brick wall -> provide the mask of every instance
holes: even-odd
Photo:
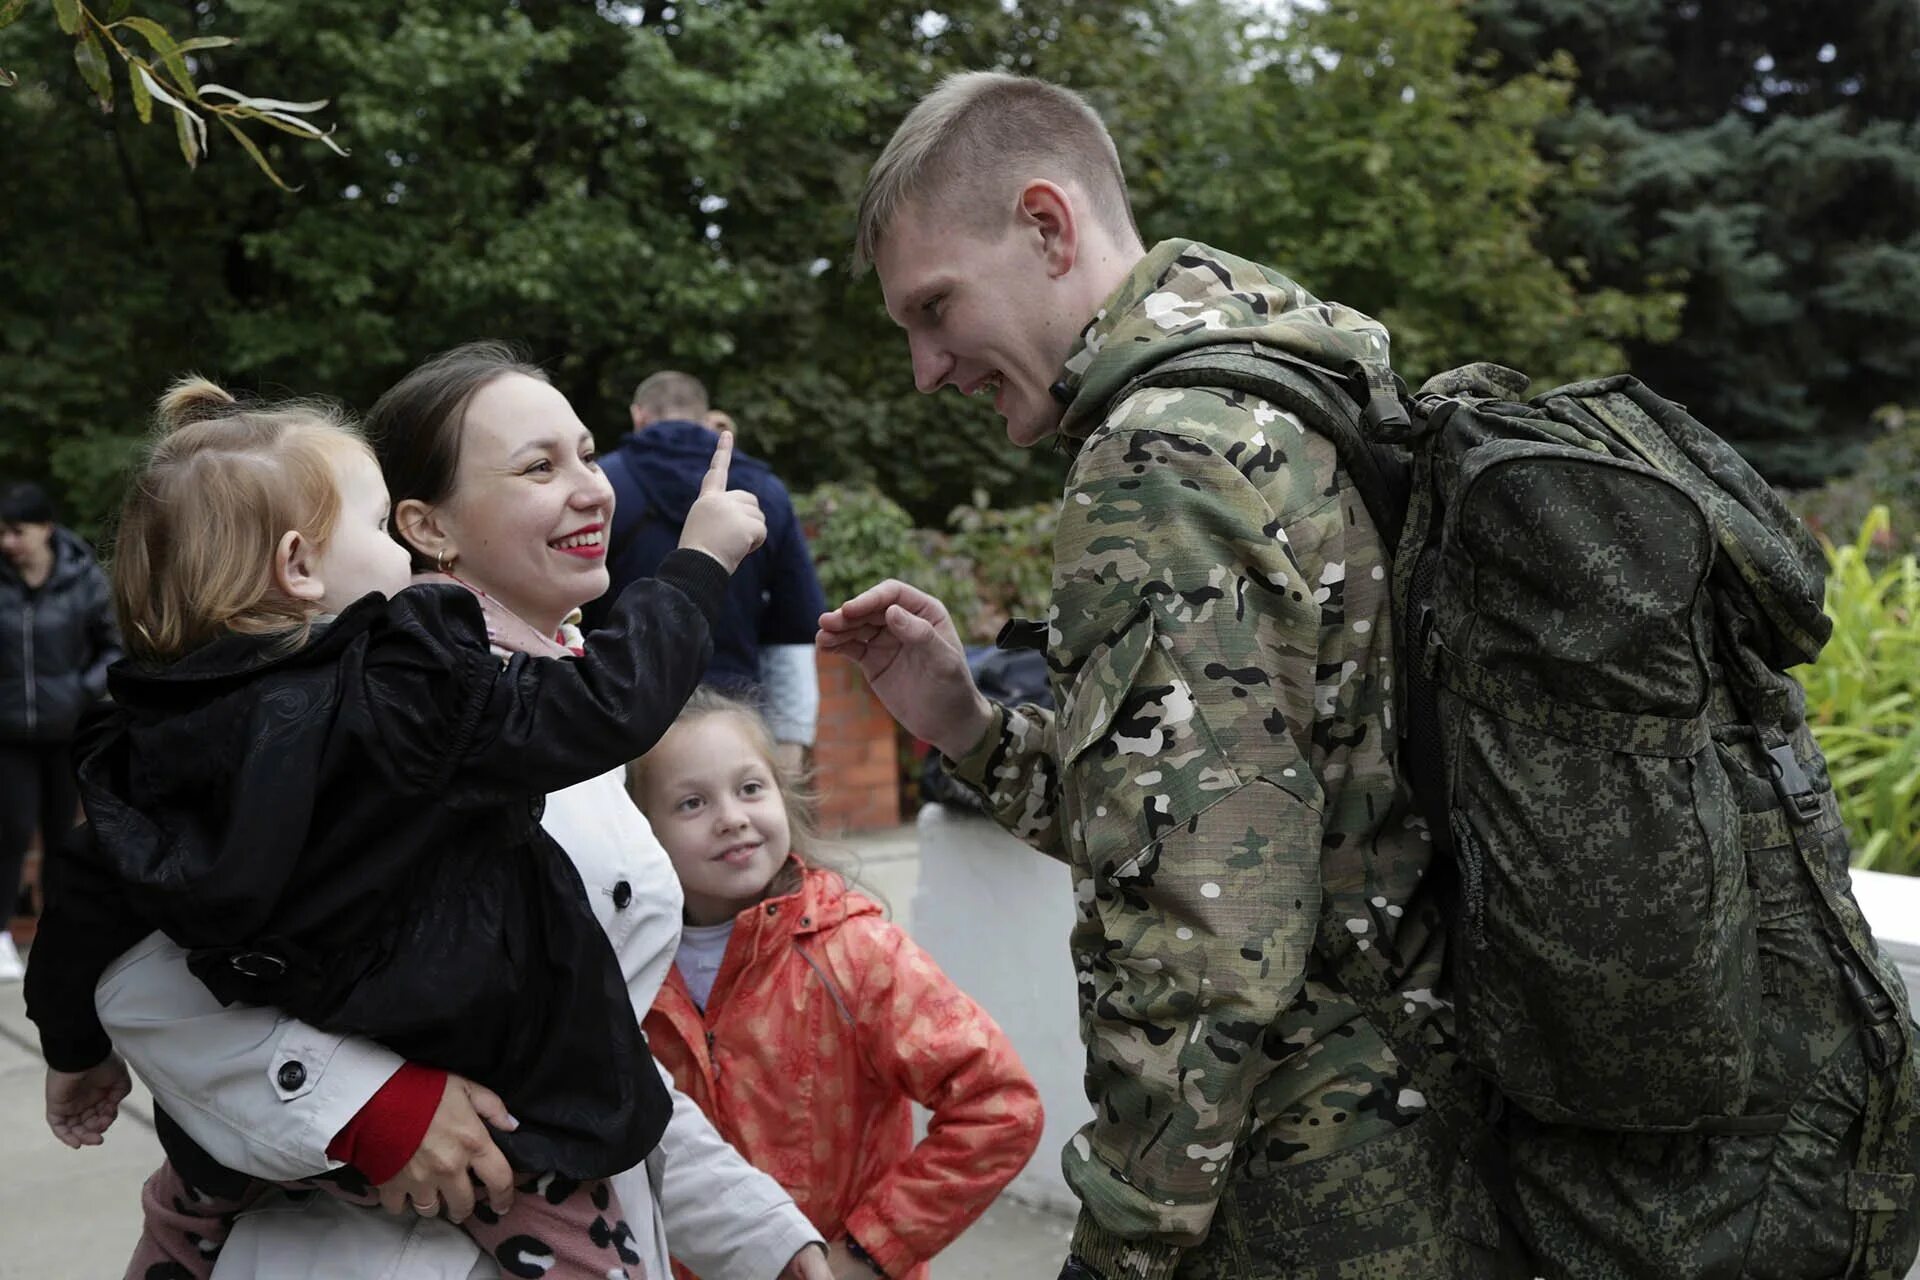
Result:
[[[856,666],[843,658],[818,655],[820,709],[813,759],[815,785],[820,794],[820,820],[826,832],[866,830],[900,824],[900,781],[895,722],[868,688]]]

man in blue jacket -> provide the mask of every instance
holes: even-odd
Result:
[[[764,706],[787,761],[794,764],[813,739],[819,705],[813,642],[818,619],[827,606],[787,489],[765,463],[736,449],[729,485],[755,493],[767,518],[767,542],[746,559],[730,580],[724,614],[714,633],[714,652],[706,680],[722,689],[755,697]],[[654,373],[636,388],[630,409],[634,430],[601,460],[617,498],[608,556],[611,590],[586,610],[588,626],[595,625],[626,583],[652,574],[677,543],[682,525],[719,437],[705,422],[711,409],[706,388],[697,378],[677,371]]]

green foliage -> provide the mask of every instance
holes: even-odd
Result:
[[[1550,157],[1535,144],[1540,131],[1564,112],[1571,94],[1571,67],[1561,61],[1498,83],[1470,56],[1473,30],[1459,3],[1428,0],[1348,0],[1323,7],[1295,6],[1279,31],[1247,42],[1244,54],[1258,70],[1235,92],[1216,88],[1207,114],[1194,121],[1201,141],[1172,157],[1181,220],[1221,245],[1277,265],[1314,292],[1368,310],[1391,328],[1396,366],[1414,384],[1435,371],[1475,359],[1498,358],[1544,383],[1614,371],[1626,363],[1619,343],[1630,338],[1664,339],[1672,334],[1679,300],[1656,279],[1643,295],[1587,286],[1585,259],[1571,253],[1556,262],[1535,243],[1539,200],[1547,190],[1591,185],[1591,156]]]
[[[1009,617],[1041,617],[1046,615],[1052,587],[1053,540],[1058,520],[1058,503],[1052,501],[1000,509],[990,508],[985,493],[976,493],[973,503],[957,507],[948,517],[948,532],[935,536],[936,562],[959,587],[946,596],[964,641],[976,644],[990,644]]]
[[[117,0],[102,18],[83,0],[52,0],[57,29],[73,40],[72,60],[81,80],[105,113],[114,111],[114,60],[123,67],[133,111],[141,124],[151,123],[155,100],[171,111],[178,146],[189,168],[195,167],[208,149],[207,119],[217,120],[275,186],[287,187],[242,123],[254,123],[321,144],[339,156],[347,154],[330,135],[305,117],[328,106],[325,100],[301,102],[248,96],[218,83],[198,83],[194,66],[205,65],[208,51],[233,46],[231,37],[209,35],[178,41],[161,23],[149,17],[129,14],[127,0]],[[0,6],[0,29],[10,25],[21,15],[25,0],[9,0]],[[0,89],[17,86],[17,74],[0,69]]]
[[[829,484],[795,496],[796,509],[808,537],[829,605],[835,605],[890,576],[907,581],[947,603],[963,642],[989,645],[1009,616],[1044,616],[1051,589],[1052,540],[1058,513],[1057,503],[1048,502],[1003,509],[989,508],[985,493],[976,493],[974,503],[954,508],[945,530],[914,528],[906,511],[872,486]]]
[[[332,156],[291,133],[262,134],[260,154],[297,192],[276,191],[245,164],[183,166],[163,130],[140,128],[126,89],[104,115],[55,22],[19,22],[0,35],[0,63],[25,74],[0,100],[0,235],[10,270],[0,298],[0,468],[56,481],[85,526],[99,526],[156,393],[188,368],[250,391],[330,394],[359,409],[427,354],[482,335],[520,340],[605,442],[624,430],[630,388],[663,366],[696,372],[738,421],[744,442],[799,490],[825,482],[878,486],[927,529],[983,489],[997,512],[1058,494],[1062,455],[1014,449],[984,404],[914,392],[904,341],[882,311],[875,282],[845,272],[856,194],[866,169],[911,103],[950,70],[990,66],[1043,75],[1083,90],[1113,125],[1146,237],[1191,236],[1274,263],[1317,293],[1373,311],[1397,328],[1396,354],[1408,375],[1493,354],[1545,379],[1603,370],[1672,329],[1673,277],[1601,278],[1599,254],[1632,237],[1541,250],[1555,192],[1612,191],[1614,155],[1602,144],[1535,145],[1559,129],[1574,86],[1564,63],[1505,79],[1474,59],[1471,30],[1456,0],[1355,0],[1294,8],[1283,22],[1229,0],[958,0],[940,7],[828,0],[339,4],[304,0],[148,0],[139,9],[172,36],[194,76],[312,99],[328,94],[351,156]],[[180,84],[151,44],[129,42],[165,85]]]
[[[1859,867],[1920,875],[1920,557],[1910,551],[1877,568],[1873,551],[1887,525],[1887,510],[1876,507],[1852,542],[1836,545],[1823,539],[1830,563],[1826,603],[1835,631],[1817,663],[1796,671],[1807,691],[1808,719],[1829,766]]]
[[[1858,465],[1819,488],[1790,496],[1790,504],[1816,534],[1829,539],[1848,537],[1866,524],[1875,507],[1884,511],[1885,519],[1878,524],[1867,554],[1876,567],[1903,551],[1920,551],[1920,412],[1890,407],[1875,416],[1878,432],[1860,453]]]
[[[1764,0],[1734,5],[1641,0],[1473,0],[1481,45],[1501,56],[1504,73],[1523,80],[1529,69],[1568,54],[1578,69],[1577,108],[1541,131],[1546,154],[1586,153],[1597,157],[1593,183],[1557,188],[1545,204],[1541,243],[1560,261],[1580,256],[1595,285],[1636,291],[1674,281],[1686,291],[1679,332],[1669,341],[1653,331],[1629,341],[1633,371],[1729,438],[1776,483],[1810,486],[1851,465],[1873,411],[1884,403],[1912,403],[1920,386],[1920,84],[1920,9],[1909,0],[1865,0],[1834,7]]]
[[[905,510],[872,486],[828,484],[795,496],[795,509],[807,537],[830,608],[888,577],[897,577],[930,590],[931,564]]]

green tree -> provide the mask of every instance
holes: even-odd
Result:
[[[1686,305],[1678,337],[1630,344],[1634,370],[1733,439],[1773,480],[1811,484],[1850,462],[1876,408],[1913,401],[1920,390],[1920,10],[1908,0],[1867,0],[1838,6],[1803,0],[1755,0],[1737,5],[1659,0],[1476,0],[1482,40],[1515,73],[1565,50],[1579,67],[1579,107],[1542,134],[1546,151],[1598,148],[1606,158],[1598,185],[1554,201],[1543,242],[1557,255],[1585,254],[1596,281],[1632,290],[1649,280],[1685,277]]]
[[[292,100],[332,94],[345,158],[276,133],[261,151],[295,191],[277,190],[240,162],[185,168],[162,130],[141,128],[123,99],[100,113],[54,23],[20,22],[0,36],[0,64],[21,71],[20,86],[1,93],[0,232],[11,270],[0,308],[0,468],[53,476],[92,522],[106,513],[156,392],[187,368],[269,394],[327,392],[360,409],[424,355],[481,335],[516,338],[544,363],[603,442],[623,431],[631,386],[662,366],[698,373],[739,420],[746,447],[769,458],[800,490],[828,480],[880,486],[928,528],[983,489],[997,506],[1053,496],[1064,464],[1055,450],[1015,451],[983,404],[914,392],[904,342],[883,313],[875,282],[845,272],[858,185],[910,104],[951,70],[994,66],[1051,77],[1085,91],[1114,126],[1147,236],[1190,235],[1275,262],[1318,292],[1373,310],[1398,327],[1409,372],[1493,353],[1545,376],[1607,364],[1612,342],[1658,328],[1661,298],[1587,287],[1576,262],[1552,263],[1532,246],[1537,192],[1575,167],[1535,156],[1530,140],[1566,92],[1557,75],[1497,86],[1458,63],[1468,32],[1456,9],[1399,0],[1357,0],[1263,34],[1226,0],[960,0],[940,8],[825,0],[335,4],[304,0],[141,0],[181,40],[239,38],[204,55],[222,83],[272,85]]]
[[[1243,63],[1252,68],[1244,84],[1215,85],[1199,139],[1167,148],[1165,186],[1181,218],[1226,245],[1289,270],[1308,290],[1366,309],[1391,327],[1396,365],[1410,381],[1472,359],[1493,359],[1520,369],[1543,384],[1616,370],[1623,362],[1622,340],[1671,335],[1678,298],[1652,280],[1631,291],[1587,284],[1588,262],[1576,252],[1553,258],[1536,241],[1543,194],[1590,181],[1591,156],[1544,156],[1535,139],[1564,113],[1571,93],[1570,68],[1557,64],[1499,82],[1469,55],[1474,30],[1459,4],[1426,0],[1348,0],[1316,9],[1297,7],[1283,27],[1247,42]]]
[[[303,102],[250,96],[220,84],[195,78],[210,51],[228,48],[235,42],[228,36],[195,36],[181,41],[153,17],[132,13],[132,0],[112,0],[97,13],[89,0],[52,0],[52,17],[61,32],[69,37],[74,68],[103,111],[111,111],[123,83],[125,97],[141,124],[151,123],[156,113],[170,119],[184,161],[192,168],[208,150],[210,120],[220,126],[275,185],[285,186],[244,125],[256,124],[320,144],[340,155],[344,153],[328,131],[307,117],[327,105],[324,100]],[[23,17],[27,0],[0,0],[0,31]],[[17,85],[18,75],[0,66],[0,90]]]

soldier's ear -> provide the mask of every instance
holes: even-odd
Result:
[[[1077,213],[1068,192],[1051,181],[1035,179],[1022,188],[1018,197],[1017,211],[1022,235],[1029,239],[1044,261],[1050,278],[1058,278],[1071,272],[1078,255],[1079,233]]]

